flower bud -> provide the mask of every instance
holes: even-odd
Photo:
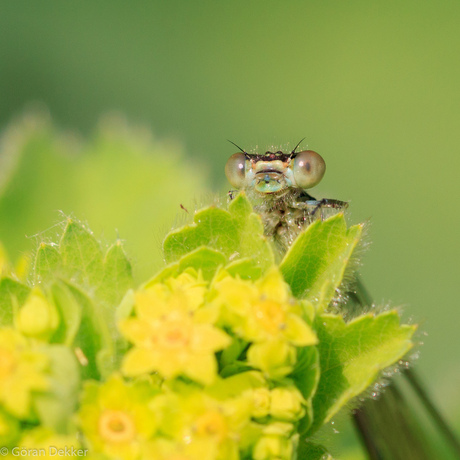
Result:
[[[279,387],[271,390],[271,395],[270,414],[275,418],[282,420],[295,421],[300,419],[305,415],[304,398],[298,389],[294,387],[289,388],[283,387]]]
[[[24,305],[20,309],[15,320],[17,329],[27,336],[43,340],[49,339],[59,325],[59,316],[55,306],[50,302],[46,298],[40,290],[36,289],[31,292]]]
[[[255,460],[270,460],[275,458],[281,460],[289,460],[292,458],[293,450],[293,444],[292,439],[274,435],[268,435],[262,437],[257,443],[254,449],[252,458]]]

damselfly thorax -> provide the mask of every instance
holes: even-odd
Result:
[[[265,234],[273,239],[282,251],[287,250],[299,233],[303,229],[317,219],[324,219],[343,210],[348,206],[347,202],[331,199],[317,200],[305,191],[319,183],[324,175],[326,167],[323,158],[317,153],[311,150],[296,152],[299,143],[293,151],[289,153],[268,151],[262,154],[249,153],[237,146],[241,151],[231,156],[227,162],[225,170],[228,179],[232,186],[240,190],[245,190],[251,200],[255,204],[255,209],[262,217],[265,227]],[[228,195],[233,196],[232,190]]]

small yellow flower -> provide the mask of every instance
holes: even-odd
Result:
[[[275,422],[262,427],[263,434],[254,447],[252,458],[255,460],[271,460],[275,459],[280,460],[289,460],[293,458],[293,454],[297,448],[298,442],[298,435],[293,435],[294,428],[291,424],[280,422]]]
[[[47,390],[49,386],[49,382],[46,375],[49,365],[49,359],[45,354],[32,349],[28,340],[17,332],[11,329],[6,328],[0,330],[0,401],[7,411],[19,418],[26,418],[30,415],[31,403],[33,393]]]
[[[183,375],[203,384],[210,384],[217,376],[217,362],[214,353],[230,345],[230,337],[212,324],[216,317],[212,310],[202,306],[206,290],[200,282],[184,272],[179,278],[169,280],[165,283],[159,283],[135,294],[135,316],[119,322],[120,332],[135,346],[126,354],[122,369],[125,375],[134,376],[158,371],[167,380]]]
[[[201,452],[201,459],[212,460],[239,460],[239,443],[246,433],[251,422],[252,402],[250,398],[244,396],[231,398],[226,400],[217,400],[202,392],[197,391],[187,394],[166,394],[160,410],[163,414],[163,422],[161,428],[164,434],[174,441],[174,452],[178,459],[200,459],[197,455]],[[173,456],[169,458],[177,458]]]
[[[262,278],[255,282],[240,279],[229,276],[225,276],[215,283],[215,296],[214,303],[224,308],[224,322],[230,323],[233,329],[240,337],[252,342],[262,342],[270,340],[284,341],[295,346],[305,346],[317,343],[317,339],[311,328],[301,317],[301,308],[299,302],[291,297],[288,286],[284,281],[278,269],[273,268]]]
[[[265,375],[273,379],[284,377],[292,372],[297,361],[297,351],[295,347],[284,341],[280,340],[273,340],[264,342],[252,344],[249,348],[247,354],[247,361],[252,366],[263,371]]]
[[[136,309],[140,312],[148,315],[153,308],[156,314],[162,314],[167,313],[172,309],[185,312],[194,312],[203,304],[207,289],[206,285],[201,276],[190,270],[182,273],[175,278],[169,278],[163,283],[156,283],[150,286],[146,289],[140,290],[135,293],[135,297]]]
[[[305,404],[306,402],[301,393],[294,385],[289,387],[275,387],[270,393],[270,415],[276,419],[290,421],[299,421],[305,414]]]
[[[78,418],[83,433],[92,451],[96,453],[103,453],[114,458],[119,458],[125,460],[137,459],[144,445],[153,435],[158,425],[158,420],[155,414],[148,406],[149,401],[155,396],[157,390],[146,382],[140,382],[133,384],[126,384],[119,376],[114,376],[103,385],[99,385],[94,382],[88,382],[86,385]]]

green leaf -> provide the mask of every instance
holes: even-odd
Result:
[[[168,265],[156,275],[143,285],[143,288],[147,288],[157,283],[165,281],[168,277],[175,277],[187,269],[192,268],[198,272],[201,271],[204,279],[208,281],[212,279],[218,268],[226,263],[227,259],[220,251],[203,246],[194,250],[180,258],[179,261]]]
[[[235,261],[226,266],[226,270],[230,275],[234,276],[238,275],[242,279],[251,280],[260,278],[265,271],[265,267],[255,258],[243,258]]]
[[[34,270],[34,280],[35,284],[48,280],[54,275],[55,277],[62,264],[62,260],[58,250],[55,246],[42,242],[40,244],[35,257]]]
[[[165,258],[168,263],[176,261],[203,246],[218,251],[224,255],[227,262],[233,262],[243,258],[252,259],[251,266],[258,266],[258,271],[253,273],[262,273],[273,264],[274,257],[269,243],[263,234],[263,226],[260,216],[252,212],[252,207],[243,192],[241,193],[230,203],[228,211],[213,206],[200,210],[195,214],[193,223],[171,232],[167,236],[163,244]]]
[[[413,346],[411,339],[416,327],[407,325],[400,325],[398,311],[390,311],[379,315],[367,314],[357,318],[346,324],[341,317],[330,315],[322,315],[317,318],[316,324],[319,341],[318,347],[320,355],[321,376],[317,390],[313,400],[314,422],[309,432],[311,433],[330,420],[341,408],[353,398],[362,393],[368,386],[372,384],[382,370],[400,360]]]
[[[245,361],[240,361],[238,360],[233,363],[226,366],[220,371],[220,376],[224,378],[227,378],[233,376],[233,375],[242,373],[247,371],[251,371],[255,369],[251,366]]]
[[[13,324],[14,314],[15,308],[22,306],[30,292],[30,288],[23,284],[10,278],[7,277],[0,279],[0,326],[8,326]]]
[[[116,308],[114,313],[115,317],[115,322],[118,323],[122,320],[126,319],[132,314],[135,304],[135,298],[134,291],[130,288],[125,294],[119,305]]]
[[[333,460],[333,459],[323,446],[309,442],[307,442],[304,440],[300,440],[299,443],[297,455],[297,460]]]
[[[157,283],[161,283],[170,277],[176,277],[179,273],[179,261],[168,265],[162,270],[153,277],[151,278],[141,286],[144,289],[148,288]]]
[[[77,282],[97,286],[100,284],[103,276],[103,259],[101,247],[92,234],[79,223],[68,218],[66,227],[60,242],[60,250],[64,265],[67,271]]]
[[[132,270],[131,264],[128,259],[122,247],[121,241],[118,241],[108,249],[104,259],[104,274],[102,284],[98,291],[98,295],[112,305],[118,304],[128,289],[132,287],[133,283]]]
[[[241,258],[247,257],[251,257],[259,261],[259,263],[271,265],[273,262],[273,254],[270,245],[264,236],[264,227],[260,216],[252,211],[252,207],[244,193],[240,193],[229,205],[229,210],[236,220],[240,231],[240,239],[238,247],[238,253]]]
[[[247,347],[248,343],[234,336],[230,345],[225,348],[220,354],[219,359],[219,366],[223,368],[233,365],[238,359]]]
[[[59,433],[66,433],[68,427],[71,422],[73,414],[76,408],[80,383],[80,378],[78,366],[75,356],[70,349],[64,346],[56,345],[46,347],[43,351],[50,359],[51,368],[50,383],[50,391],[38,394],[34,397],[34,405],[40,420],[43,426],[51,428]]]
[[[179,260],[179,267],[178,274],[184,271],[188,268],[194,268],[197,272],[201,270],[203,276],[205,280],[211,280],[219,266],[225,265],[226,260],[225,256],[219,251],[205,247],[201,247],[186,255]]]
[[[347,229],[344,216],[340,213],[324,221],[319,220],[310,225],[294,242],[281,263],[280,268],[286,281],[291,287],[293,294],[299,298],[306,297],[318,305],[319,309],[325,309],[334,296],[336,288],[340,285],[347,265],[353,251],[361,236],[362,226],[357,225]]]
[[[196,212],[193,223],[169,233],[166,238],[163,245],[166,261],[169,263],[177,260],[188,253],[202,246],[207,246],[218,250],[222,252],[228,257],[237,250],[238,240],[235,236],[239,234],[236,221],[232,217],[228,211],[214,207],[210,207]]]
[[[317,348],[313,346],[300,348],[297,353],[297,363],[294,371],[289,377],[293,379],[297,387],[301,392],[306,402],[306,414],[300,423],[299,432],[301,434],[306,432],[311,425],[313,420],[313,405],[312,400],[320,379],[320,371],[319,354]]]
[[[106,351],[106,358],[111,362],[104,366],[104,370],[111,364],[115,349],[114,341],[111,335],[111,325],[107,320],[105,312],[100,302],[94,301],[80,289],[66,282],[66,286],[74,297],[81,308],[81,321],[79,329],[74,342],[75,346],[81,350],[80,354],[82,358],[80,362],[82,365],[82,374],[84,378],[98,378],[101,374],[99,366],[98,355],[102,350]]]
[[[56,281],[51,287],[51,293],[55,304],[59,312],[61,320],[59,328],[53,336],[52,341],[56,343],[62,343],[67,346],[72,346],[80,326],[81,318],[81,307],[66,285],[60,281]]]

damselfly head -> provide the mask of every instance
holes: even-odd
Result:
[[[273,152],[268,151],[263,154],[249,153],[240,148],[241,152],[232,155],[227,162],[225,169],[226,176],[232,186],[238,189],[252,189],[262,194],[280,193],[290,188],[310,189],[319,183],[324,175],[326,167],[324,160],[319,154],[311,150],[305,150],[297,153],[294,149],[291,153]]]

